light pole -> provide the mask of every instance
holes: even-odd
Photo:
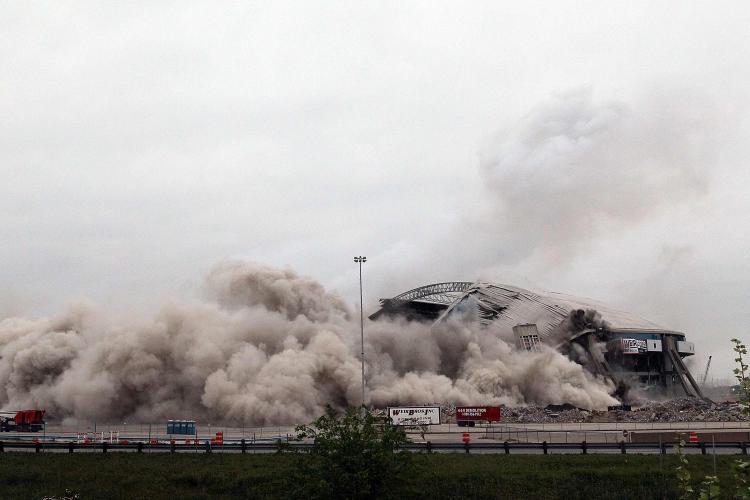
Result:
[[[359,264],[359,275],[360,295],[361,343],[361,380],[362,388],[361,392],[362,404],[363,409],[365,406],[365,378],[364,355],[364,344],[363,311],[362,273],[362,264],[367,261],[365,256],[354,256],[354,262]]]

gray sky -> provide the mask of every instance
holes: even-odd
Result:
[[[52,314],[80,296],[114,310],[153,313],[167,297],[196,294],[206,269],[222,258],[239,257],[298,270],[354,301],[357,281],[352,255],[366,254],[366,292],[369,302],[430,281],[485,279],[590,296],[639,313],[666,326],[685,331],[697,344],[696,367],[711,353],[721,362],[712,375],[729,376],[729,336],[750,337],[749,281],[748,116],[750,69],[750,9],[745,2],[378,2],[369,4],[350,2],[15,2],[0,2],[0,239],[0,316]]]

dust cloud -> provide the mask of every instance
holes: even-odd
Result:
[[[653,88],[628,102],[596,100],[590,88],[579,88],[550,97],[539,104],[520,120],[491,138],[481,150],[479,168],[484,190],[481,202],[483,233],[490,233],[479,244],[491,247],[486,253],[495,257],[487,265],[493,266],[531,260],[544,270],[550,265],[557,266],[588,250],[596,242],[624,231],[632,230],[649,221],[693,206],[710,192],[712,166],[716,163],[727,137],[719,112],[708,100],[696,94],[685,95],[673,88]]]
[[[0,405],[4,409],[45,408],[52,419],[144,422],[170,418],[193,418],[252,425],[300,423],[321,415],[326,404],[342,407],[360,403],[359,315],[318,283],[294,272],[241,261],[225,261],[215,266],[206,277],[207,300],[166,303],[152,320],[120,324],[87,303],[73,306],[57,317],[44,319],[10,318],[0,321]],[[609,395],[613,387],[547,345],[536,352],[517,352],[493,330],[481,330],[474,322],[458,319],[434,327],[420,323],[385,320],[366,323],[367,403],[377,408],[392,404],[525,404],[568,403],[587,408],[602,408],[617,401]]]

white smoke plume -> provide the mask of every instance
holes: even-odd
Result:
[[[720,112],[706,99],[674,90],[653,90],[629,101],[599,101],[589,88],[579,88],[547,98],[519,120],[508,124],[486,141],[479,154],[479,171],[483,188],[453,226],[446,228],[439,243],[430,244],[423,254],[416,253],[410,266],[418,268],[424,260],[423,276],[434,280],[434,248],[446,249],[439,265],[462,279],[467,275],[485,278],[512,273],[523,263],[526,272],[543,275],[591,249],[596,243],[614,235],[637,229],[655,219],[672,216],[681,209],[688,210],[710,192],[713,167],[731,134],[719,118]]]
[[[652,92],[630,105],[617,102],[596,102],[590,89],[580,89],[553,97],[536,108],[510,130],[504,132],[481,153],[480,170],[495,206],[493,215],[503,223],[498,228],[515,240],[516,250],[528,255],[539,251],[541,258],[554,260],[572,255],[601,235],[641,222],[646,218],[692,202],[708,192],[710,167],[719,152],[716,111],[696,97],[688,104],[665,92]]]
[[[359,321],[342,301],[314,281],[292,272],[233,260],[217,265],[206,278],[212,299],[196,303],[181,302],[166,305],[151,322],[119,326],[89,306],[74,307],[54,319],[9,318],[0,322],[0,406],[5,409],[46,408],[50,418],[144,421],[189,417],[250,424],[284,424],[304,422],[322,413],[327,403],[340,407],[360,402]],[[378,408],[397,403],[495,404],[566,403],[597,409],[616,402],[609,394],[612,387],[546,345],[538,352],[517,352],[490,330],[481,331],[473,323],[451,322],[434,328],[418,323],[379,321],[366,323],[368,403]]]

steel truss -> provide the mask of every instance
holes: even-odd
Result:
[[[428,285],[412,289],[388,300],[392,303],[397,302],[407,302],[421,299],[426,302],[449,305],[453,303],[457,297],[453,294],[466,292],[474,284],[471,282],[442,282]]]

